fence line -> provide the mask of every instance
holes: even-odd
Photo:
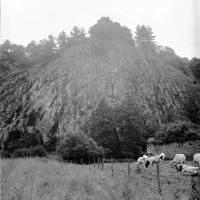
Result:
[[[151,173],[146,173],[148,172],[144,170],[144,171],[139,168],[139,172],[138,173],[137,168],[133,170],[130,166],[130,162],[128,159],[127,165],[127,169],[118,169],[114,167],[114,161],[112,158],[111,163],[111,175],[113,178],[115,174],[125,173],[126,174],[127,172],[128,177],[127,182],[127,186],[128,184],[132,185],[133,184],[137,174],[142,176],[141,177],[141,181],[142,185],[146,187],[145,184],[145,180],[151,177],[155,180],[155,183],[157,183],[157,189],[158,193],[163,200],[164,200],[166,194],[163,190],[161,182],[166,181],[166,183],[170,184],[172,183],[176,183],[176,181],[180,182],[184,181],[185,186],[187,187],[183,187],[183,191],[189,191],[190,196],[190,200],[193,200],[200,199],[200,174],[195,175],[189,174],[181,174],[181,176],[185,176],[185,178],[183,178],[179,176],[176,175],[178,174],[170,174],[166,175],[164,174],[160,174],[160,167],[158,163],[156,164],[156,168],[151,171],[148,171]],[[128,188],[127,190],[124,194],[124,190],[121,194],[123,196],[127,196],[123,198],[129,199],[128,193],[125,193],[129,191],[129,189]],[[173,195],[177,195],[176,191]],[[135,172],[135,174],[134,174],[130,172]],[[154,174],[150,172],[152,172],[153,170]],[[102,160],[101,165],[103,162]],[[99,158],[98,161],[99,163]]]
[[[113,177],[116,175],[123,173],[128,176],[127,177],[127,185],[132,185],[136,176],[141,174],[141,182],[144,187],[146,187],[145,183],[147,179],[151,180],[150,177],[154,180],[157,185],[157,189],[158,193],[163,200],[165,199],[165,191],[161,183],[166,184],[177,183],[183,180],[185,185],[187,186],[183,188],[183,192],[185,190],[189,190],[190,196],[190,200],[193,200],[200,199],[200,174],[195,175],[189,174],[183,174],[182,172],[181,177],[176,175],[178,175],[179,174],[170,174],[170,170],[169,169],[169,174],[160,174],[160,167],[159,163],[156,164],[156,168],[152,168],[151,171],[147,171],[142,169],[142,168],[131,169],[130,164],[131,159],[130,161],[129,159],[126,160],[127,168],[119,169],[115,167],[116,160],[113,159],[109,160],[107,160],[103,158],[100,159],[98,156],[96,159],[94,155],[93,160],[93,166],[95,167],[97,163],[98,168],[96,169],[103,171],[104,169],[104,163],[108,163],[108,161],[111,165],[111,176]],[[124,194],[124,190],[120,195],[127,199],[129,198],[128,193],[129,189],[127,189],[127,190]],[[89,168],[91,164],[92,164],[90,158],[89,160]],[[81,157],[81,164],[83,164],[82,159]],[[182,186],[181,189],[182,191]],[[176,196],[176,191],[175,194]]]

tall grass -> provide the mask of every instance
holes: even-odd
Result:
[[[51,161],[44,162],[38,159],[15,159],[13,160],[7,160],[1,161],[1,170],[4,169],[1,179],[1,186],[3,183],[3,196],[0,197],[10,200],[40,200],[67,199],[65,200],[78,199],[82,200],[89,199],[112,199],[112,187],[113,181],[108,179],[103,173],[96,171],[94,172],[89,170],[87,166],[81,166],[70,164],[59,163],[55,161]],[[2,190],[1,193],[2,196]]]
[[[172,193],[177,189],[173,186],[177,185],[178,190],[178,186],[176,182],[175,185],[171,185],[171,182],[166,183],[168,186],[162,197],[158,194],[156,181],[152,178],[143,178],[144,172],[138,175],[136,172],[132,171],[131,177],[127,176],[126,168],[124,164],[119,164],[115,170],[114,178],[111,174],[111,169],[109,164],[105,164],[105,170],[102,171],[92,166],[68,164],[50,160],[44,160],[37,158],[33,159],[22,159],[0,160],[1,174],[0,178],[1,182],[1,195],[0,197],[9,200],[80,200],[139,200],[169,199],[173,199],[175,195]],[[176,191],[176,197],[178,194]],[[178,199],[179,196],[175,198]]]

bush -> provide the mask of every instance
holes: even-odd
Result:
[[[47,156],[47,153],[44,147],[40,145],[35,146],[30,148],[22,148],[15,150],[13,154],[12,155],[13,158],[22,157],[43,157]]]
[[[30,150],[26,148],[22,148],[15,150],[13,154],[12,155],[13,158],[24,157],[29,157],[30,155]]]
[[[29,147],[33,146],[42,145],[44,144],[43,141],[41,133],[38,131],[33,132],[35,133],[24,133],[19,130],[14,130],[10,132],[9,133],[7,140],[4,143],[4,151],[8,153],[9,154],[14,154],[12,153],[19,149],[25,149],[23,148],[29,149]]]
[[[47,152],[43,146],[39,145],[38,145],[34,147],[29,150],[30,152],[30,156],[34,157],[39,156],[39,157],[43,157],[47,156]]]
[[[90,158],[93,158],[94,156],[98,156],[102,157],[104,154],[103,148],[98,146],[96,142],[91,138],[90,138],[83,134],[73,133],[69,133],[69,134],[65,136],[65,137],[60,143],[58,146],[57,150],[61,157],[65,160],[72,159],[72,160],[76,159],[80,160],[80,158],[82,158],[84,162],[88,162],[89,157]]]
[[[178,121],[173,123],[167,124],[161,127],[161,129],[155,133],[155,137],[157,142],[160,144],[166,144],[174,142],[181,143],[188,141],[196,140],[200,139],[200,127],[196,125],[191,122],[187,121]]]

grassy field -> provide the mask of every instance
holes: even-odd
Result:
[[[127,169],[127,163],[114,163],[114,175],[112,178],[111,168],[111,164],[108,163],[104,165],[104,170],[98,169],[97,164],[95,167],[92,165],[79,165],[64,163],[60,163],[56,161],[36,158],[37,159],[24,159],[2,160],[0,162],[1,173],[0,178],[1,181],[0,186],[1,195],[0,197],[9,200],[45,200],[87,200],[130,200],[180,199],[188,199],[190,194],[191,177],[178,173],[173,169],[169,168],[169,162],[166,161],[164,164],[160,165],[160,176],[162,191],[162,195],[159,196],[156,175],[156,167],[154,166],[148,169],[142,169],[139,174],[136,170],[135,163],[131,163],[131,171],[130,176],[128,176]]]

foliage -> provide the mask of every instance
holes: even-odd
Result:
[[[24,157],[29,157],[30,155],[30,150],[26,148],[20,148],[18,149],[17,149],[13,152],[12,156],[13,158]]]
[[[31,148],[30,149],[30,156],[33,157],[40,156],[38,157],[43,157],[47,156],[47,153],[45,148],[41,145],[37,145]]]
[[[21,45],[14,44],[12,43],[8,40],[6,40],[0,47],[0,59],[1,61],[5,61],[6,60],[7,62],[16,66],[19,67],[22,65],[26,65],[28,62],[28,60],[25,54],[25,48]]]
[[[58,57],[58,55],[56,51],[56,47],[55,38],[51,35],[49,35],[47,39],[40,40],[38,44],[34,41],[28,44],[26,48],[28,55],[29,58],[33,65],[34,64],[39,63],[42,65],[46,65],[53,60]]]
[[[152,27],[147,26],[147,27],[143,25],[142,26],[138,25],[137,24],[136,30],[136,34],[135,38],[137,46],[141,47],[142,49],[146,51],[147,50],[155,50],[155,35],[154,37],[153,32],[151,28]]]
[[[108,150],[107,156],[116,158],[131,157],[137,157],[145,147],[145,137],[143,133],[145,133],[144,123],[142,122],[140,114],[133,102],[125,103],[124,102],[124,106],[112,108],[108,106],[106,102],[102,101],[97,108],[93,112],[89,121],[87,125],[89,134],[98,144]]]
[[[90,28],[89,33],[92,39],[97,40],[106,41],[110,41],[114,40],[130,42],[134,43],[130,29],[124,26],[121,26],[119,23],[111,21],[109,17],[102,17],[102,18],[98,20],[97,24],[96,24]]]
[[[44,145],[42,137],[39,131],[35,131],[34,133],[24,133],[17,129],[10,132],[7,140],[5,141],[4,146],[4,151],[8,153],[9,155],[13,155],[11,154],[18,149],[28,148],[37,146],[38,145]]]
[[[186,75],[188,76],[189,74],[189,69],[187,67],[187,63],[188,61],[179,57],[180,56],[177,56],[173,49],[169,47],[165,46],[164,47],[162,46],[158,46],[157,49],[159,57],[167,64],[170,64],[171,65],[177,69],[181,71]]]
[[[56,135],[58,129],[59,121],[60,120],[56,119],[53,125],[49,131],[49,133],[47,135],[48,140],[49,141],[45,142],[45,146],[46,150],[50,152],[55,151],[56,151],[56,147],[58,142],[58,137]]]
[[[83,158],[83,160],[87,160],[89,157],[98,156],[102,157],[104,153],[103,148],[97,145],[97,144],[93,139],[88,137],[84,134],[80,133],[80,134],[72,132],[70,133],[68,133],[60,142],[58,146],[57,151],[61,156],[64,160],[67,159],[78,159]]]
[[[185,95],[185,101],[183,107],[183,111],[185,116],[194,123],[199,124],[200,124],[200,87],[198,85],[192,86],[190,85],[187,89],[187,93]]]
[[[68,43],[69,47],[77,45],[83,42],[83,40],[84,42],[86,38],[86,34],[84,29],[83,28],[79,28],[75,26],[74,26],[70,33],[70,37],[68,39]]]
[[[195,78],[198,78],[196,79],[200,80],[200,58],[197,58],[195,57],[191,59],[188,65],[189,65],[189,67],[191,70]]]
[[[67,44],[68,38],[65,32],[63,31],[61,32],[60,32],[57,38],[57,43],[59,48],[61,52],[64,52],[67,48]]]
[[[166,144],[174,142],[181,143],[188,141],[200,139],[200,127],[196,125],[191,122],[187,121],[178,121],[176,122],[167,124],[162,126],[160,130],[155,133],[155,137],[156,141],[160,144]]]
[[[44,147],[40,145],[35,146],[30,148],[20,148],[15,150],[12,155],[13,158],[22,157],[43,157],[47,156],[47,153]]]
[[[7,40],[2,44],[0,46],[0,75],[9,73],[12,71],[22,69],[30,66],[30,64],[29,60],[26,55],[25,47],[24,47],[21,45],[14,44],[12,43],[8,40]]]

